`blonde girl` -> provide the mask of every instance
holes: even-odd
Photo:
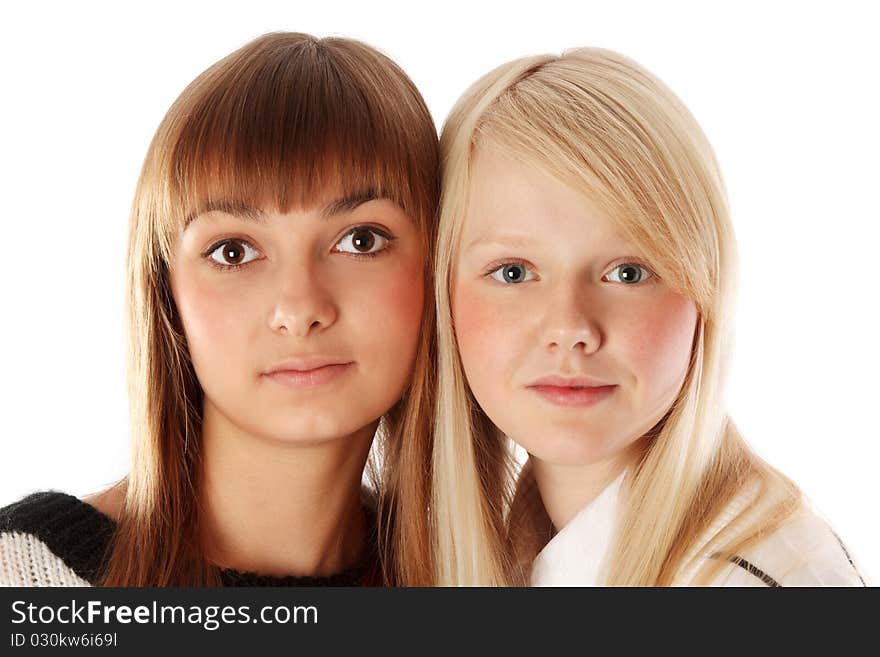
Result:
[[[439,583],[457,585],[533,584],[538,585],[859,585],[863,583],[841,542],[805,502],[796,485],[753,453],[724,409],[724,382],[731,352],[736,270],[735,242],[720,172],[706,137],[681,101],[653,75],[623,55],[601,49],[576,49],[559,56],[527,57],[502,65],[476,82],[455,105],[442,132],[443,186],[436,264],[439,382],[435,443],[436,572]],[[513,456],[512,440],[529,454],[520,471]]]
[[[262,36],[211,66],[187,87],[166,114],[147,152],[131,215],[127,267],[132,466],[124,482],[84,501],[57,491],[37,493],[0,511],[0,578],[5,584],[144,586],[327,584],[421,584],[431,577],[426,514],[430,391],[426,385],[431,357],[433,328],[429,258],[439,191],[438,143],[432,119],[419,93],[401,69],[375,49],[353,40],[279,32]],[[380,459],[371,489],[361,484],[371,445]]]

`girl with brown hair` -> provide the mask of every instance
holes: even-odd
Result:
[[[438,193],[437,131],[419,93],[398,66],[374,49],[353,40],[279,32],[258,38],[210,67],[188,86],[166,114],[147,152],[131,215],[127,267],[132,464],[130,474],[117,485],[84,501],[58,492],[36,493],[0,511],[0,582],[13,585],[173,586],[283,584],[424,584],[431,578],[426,511],[431,401],[427,382],[433,348],[430,253]],[[371,486],[361,484],[372,447]]]

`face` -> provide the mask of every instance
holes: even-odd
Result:
[[[387,199],[344,199],[332,193],[314,207],[282,214],[266,209],[225,205],[195,217],[182,232],[176,244],[171,274],[172,292],[181,318],[194,368],[205,395],[205,413],[216,413],[242,431],[266,438],[296,442],[323,441],[352,434],[385,414],[402,395],[410,380],[418,341],[423,302],[422,250],[417,227],[398,205]]]
[[[471,194],[453,269],[451,299],[457,340],[467,380],[478,403],[497,426],[541,462],[563,465],[588,465],[619,458],[667,412],[679,392],[687,372],[698,312],[692,301],[671,291],[650,268],[650,263],[619,235],[612,223],[587,197],[545,174],[489,147],[480,147],[475,157]]]

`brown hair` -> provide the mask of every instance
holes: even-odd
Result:
[[[437,133],[425,103],[405,73],[387,57],[361,42],[339,38],[318,39],[307,34],[273,33],[259,37],[211,66],[188,86],[169,109],[149,147],[135,195],[131,217],[127,263],[129,342],[129,386],[133,458],[118,526],[102,578],[103,585],[154,586],[218,585],[220,571],[205,559],[200,543],[200,441],[203,394],[193,369],[169,284],[169,263],[173,242],[190,216],[216,204],[233,203],[279,210],[313,205],[331,187],[346,195],[370,192],[395,200],[418,226],[426,255],[425,290],[428,299],[432,289],[431,256],[439,189]],[[369,469],[378,493],[378,539],[383,583],[428,584],[431,570],[427,514],[431,402],[428,378],[434,356],[433,306],[426,304],[412,384],[402,399],[384,416]]]

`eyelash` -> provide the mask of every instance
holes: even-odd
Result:
[[[359,225],[346,232],[334,245],[334,247],[340,243],[344,239],[360,231],[369,231],[384,238],[387,242],[383,249],[370,253],[360,253],[337,251],[337,253],[342,253],[345,255],[357,258],[374,258],[388,252],[393,246],[397,238],[385,231],[374,226],[366,225]]]
[[[359,253],[336,251],[335,252],[360,259],[365,258],[374,258],[385,253],[391,249],[397,239],[385,231],[373,226],[364,225],[354,227],[348,231],[335,243],[334,247],[347,237],[359,231],[364,230],[372,232],[384,238],[388,242],[381,250],[370,253]],[[251,242],[243,238],[229,237],[213,243],[202,255],[209,265],[222,272],[230,272],[238,270],[249,265],[254,261],[237,264],[220,264],[210,257],[218,248],[231,242],[239,242],[253,249],[257,250]]]
[[[492,264],[488,268],[484,270],[483,275],[485,277],[490,277],[494,273],[505,266],[514,265],[522,266],[534,270],[534,267],[529,264],[527,261],[512,259]],[[506,285],[504,282],[502,285]]]
[[[643,270],[648,274],[645,280],[641,280],[637,283],[626,285],[628,284],[623,284],[628,287],[635,287],[644,285],[657,280],[657,273],[651,268],[638,260],[630,259],[615,265],[609,269],[609,273],[626,265],[633,265]]]
[[[644,280],[637,283],[628,285],[630,287],[640,286],[650,281],[657,279],[657,275],[652,268],[648,266],[636,259],[628,259],[609,268],[608,273],[626,265],[634,265],[639,267],[648,272],[649,276]],[[514,265],[522,266],[530,269],[534,272],[534,267],[529,263],[523,260],[511,259],[490,265],[483,273],[483,277],[489,277],[497,271],[505,266]],[[519,283],[509,284],[511,283],[499,283],[502,285],[519,285]],[[606,273],[603,278],[608,274]]]
[[[234,264],[221,264],[212,259],[211,256],[218,248],[231,242],[238,242],[247,246],[252,249],[257,250],[251,242],[245,239],[234,237],[227,237],[212,244],[202,255],[210,266],[222,272],[230,272],[238,270],[249,265],[252,261],[244,263]]]

